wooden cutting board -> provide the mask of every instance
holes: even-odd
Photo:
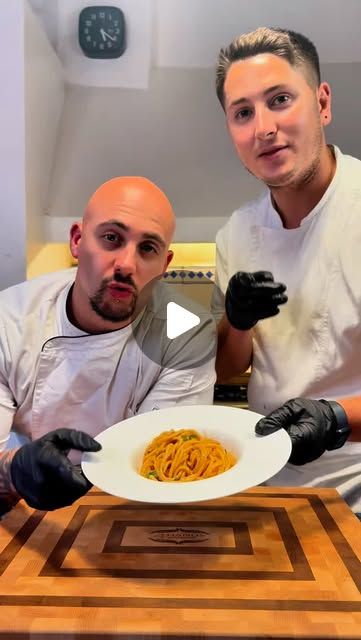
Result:
[[[210,638],[214,640],[242,638],[297,638],[332,639],[361,638],[361,524],[333,489],[283,489],[259,487],[233,497],[192,505],[163,506],[132,503],[105,494],[95,489],[71,507],[53,512],[34,511],[21,502],[0,524],[0,638],[8,640],[33,639],[69,640],[122,639],[137,640]]]

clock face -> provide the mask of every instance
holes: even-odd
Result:
[[[114,58],[119,57],[125,52],[125,25],[124,14],[118,7],[106,6],[88,6],[83,9],[79,15],[79,44],[85,55],[92,58]]]

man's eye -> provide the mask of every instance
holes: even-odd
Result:
[[[118,234],[112,232],[108,232],[104,234],[103,237],[106,241],[113,243],[118,241],[119,239],[119,238]]]
[[[251,109],[247,108],[242,108],[242,109],[236,112],[235,115],[235,119],[238,120],[243,120],[248,118],[251,114]]]
[[[151,252],[157,253],[156,247],[153,245],[149,243],[143,243],[140,247],[141,251],[148,254],[153,253]]]
[[[272,105],[278,106],[282,106],[286,104],[290,101],[290,96],[286,95],[287,94],[283,94],[275,97],[272,101]]]

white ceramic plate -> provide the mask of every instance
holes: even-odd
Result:
[[[291,451],[291,441],[286,431],[282,429],[273,434],[263,437],[257,437],[253,429],[256,423],[262,416],[251,411],[224,406],[199,405],[174,407],[142,414],[116,424],[99,434],[95,439],[103,445],[100,452],[83,454],[82,469],[87,478],[95,485],[110,494],[135,501],[155,503],[185,503],[213,499],[233,494],[264,482],[278,472],[288,461]],[[217,439],[237,457],[237,463],[229,470],[212,478],[190,482],[160,482],[141,477],[138,472],[145,448],[151,440],[165,430],[191,428],[198,430],[203,435]]]

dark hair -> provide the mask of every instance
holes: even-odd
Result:
[[[236,61],[264,53],[270,53],[286,59],[290,65],[296,67],[301,66],[305,68],[308,82],[312,85],[319,85],[321,80],[319,58],[315,45],[305,36],[294,31],[278,28],[261,27],[254,31],[236,37],[227,47],[220,50],[216,71],[216,93],[224,109],[224,84],[230,66]]]

